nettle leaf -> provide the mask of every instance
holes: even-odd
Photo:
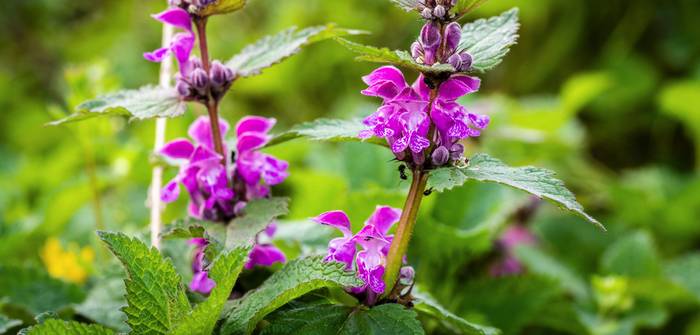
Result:
[[[255,242],[256,235],[267,227],[272,220],[289,212],[288,205],[290,199],[274,197],[266,199],[259,199],[251,201],[246,205],[243,216],[235,219],[230,222],[227,228],[226,247],[229,249],[241,246],[252,246]]]
[[[186,105],[179,97],[175,89],[158,86],[147,86],[134,90],[125,90],[101,96],[95,99],[84,102],[76,107],[76,112],[64,118],[48,123],[48,125],[59,125],[72,122],[80,121],[100,116],[124,116],[134,120],[141,120],[162,117],[174,117],[182,115],[185,111]]]
[[[238,277],[245,263],[249,250],[248,248],[237,248],[230,251],[222,253],[214,260],[213,264],[209,270],[209,277],[216,282],[216,285],[210,294],[206,301],[196,306],[176,327],[170,334],[177,335],[183,335],[200,334],[207,335],[212,333],[219,317]]]
[[[460,17],[471,11],[475,9],[486,1],[487,0],[458,0],[457,4],[453,7],[452,11],[459,17]]]
[[[473,57],[472,69],[483,72],[493,68],[500,63],[502,59],[507,53],[512,45],[516,44],[518,36],[517,32],[520,26],[518,19],[519,10],[514,8],[505,12],[499,16],[486,19],[481,19],[464,25],[462,29],[462,34],[458,49],[466,51]]]
[[[11,319],[6,316],[2,314],[0,314],[0,334],[4,334],[12,328],[19,326],[22,324],[22,320]]]
[[[172,238],[200,238],[205,237],[206,230],[202,222],[194,221],[185,219],[187,220],[178,220],[170,224],[166,225],[160,234],[161,238],[165,239]]]
[[[408,12],[414,11],[418,9],[419,1],[417,0],[391,0],[392,4],[393,3],[402,9]]]
[[[317,141],[342,142],[366,142],[386,146],[386,142],[384,139],[373,137],[366,139],[362,139],[358,137],[359,133],[368,128],[358,119],[349,120],[333,119],[325,119],[323,118],[312,121],[296,125],[289,130],[275,136],[267,145],[268,147],[286,142],[297,138],[304,137]]]
[[[248,77],[260,74],[262,70],[280,62],[289,57],[299,52],[300,48],[326,39],[341,36],[362,34],[362,31],[338,28],[334,25],[330,25],[310,27],[305,29],[299,30],[296,28],[291,28],[274,35],[267,36],[252,44],[244,48],[241,52],[226,63],[227,66],[233,69],[236,74],[243,77]]]
[[[85,296],[83,291],[76,285],[72,284],[50,277],[44,269],[27,266],[18,266],[0,265],[0,296],[4,301],[5,304],[15,306],[25,310],[34,315],[49,311],[59,311],[83,300]]]
[[[401,50],[391,50],[387,48],[379,48],[372,46],[364,45],[341,38],[336,38],[337,41],[351,51],[358,54],[355,60],[362,61],[390,64],[406,68],[412,70],[420,72],[427,75],[437,75],[456,72],[454,68],[451,64],[435,64],[431,66],[417,63],[411,56],[409,52]]]
[[[431,296],[427,293],[416,290],[414,290],[412,295],[416,299],[413,301],[414,307],[417,312],[438,320],[442,323],[455,334],[493,335],[501,334],[499,330],[495,328],[480,325],[469,322],[452,313],[441,305]]]
[[[128,277],[125,281],[127,306],[122,309],[127,316],[127,323],[135,334],[165,334],[191,310],[180,276],[176,271],[171,261],[164,259],[157,249],[149,247],[140,241],[120,233],[104,232],[98,232],[99,236],[125,267]]]
[[[294,260],[285,265],[281,270],[275,273],[257,289],[250,292],[234,303],[223,324],[221,331],[221,335],[234,334],[250,334],[264,317],[281,306],[311,291],[326,287],[346,287],[359,286],[364,283],[357,278],[354,272],[346,271],[344,264],[333,262],[323,262],[321,257],[310,257]]]
[[[421,324],[417,319],[417,315],[415,311],[407,308],[399,304],[383,304],[364,311],[360,311],[351,315],[338,333],[343,335],[358,334],[371,334],[375,335],[390,334],[399,334],[416,335],[425,334]]]
[[[224,14],[236,11],[241,9],[246,5],[246,0],[215,0],[213,3],[205,7],[200,11],[197,14],[201,16],[208,16],[215,15]]]
[[[21,330],[21,334],[28,335],[108,335],[117,334],[112,330],[96,324],[85,324],[73,321],[65,321],[58,319],[49,319],[38,325]]]
[[[521,167],[517,168],[509,167],[499,160],[484,154],[477,154],[471,159],[466,167],[458,167],[454,166],[437,169],[430,173],[429,185],[436,191],[448,190],[461,185],[471,179],[483,182],[493,182],[519,189],[548,200],[567,210],[571,211],[603,229],[606,229],[596,219],[585,213],[583,208],[576,200],[575,196],[565,186],[563,182],[558,179],[554,178],[554,172],[546,169],[531,167]]]

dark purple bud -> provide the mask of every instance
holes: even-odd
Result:
[[[413,284],[415,276],[415,270],[410,266],[403,266],[400,270],[400,283],[405,286],[409,286]]]
[[[432,65],[435,61],[435,57],[437,52],[440,45],[441,38],[440,29],[437,23],[433,22],[428,22],[423,26],[419,40],[419,41],[423,47],[424,53],[424,58],[425,64]]]
[[[461,143],[456,143],[451,146],[450,151],[450,158],[451,160],[456,161],[462,158],[464,151],[464,147]]]
[[[472,62],[472,58],[470,54],[465,52],[460,54],[453,54],[447,61],[454,67],[456,71],[461,72],[465,72],[471,69]]]
[[[461,36],[461,28],[460,24],[456,22],[452,22],[445,27],[444,38],[445,51],[444,55],[445,59],[455,53],[459,44]]]
[[[211,81],[213,86],[220,87],[225,86],[228,82],[226,76],[226,68],[221,62],[217,61],[213,61],[211,67],[210,71],[210,75]]]
[[[233,70],[231,68],[227,67],[225,67],[224,70],[224,77],[227,83],[228,83],[232,82],[235,78],[235,74]]]
[[[201,68],[197,68],[192,72],[192,76],[191,80],[192,84],[193,87],[199,90],[202,90],[206,88],[208,84],[209,80],[207,73],[202,69]]]
[[[448,149],[443,146],[439,147],[433,151],[432,156],[432,162],[434,166],[441,166],[448,162],[450,158],[450,153]]]
[[[435,17],[439,18],[443,18],[446,14],[446,9],[442,5],[438,5],[433,9],[433,13]]]
[[[451,6],[456,6],[458,1],[459,0],[451,0]]]
[[[176,85],[176,89],[178,93],[181,97],[189,97],[191,94],[191,88],[189,84],[184,81],[180,80],[178,80]]]
[[[433,18],[432,15],[432,11],[431,9],[426,7],[422,10],[421,15],[424,19],[429,20]]]
[[[418,61],[420,58],[420,62],[422,62],[424,55],[423,49],[420,43],[418,42],[414,42],[411,46],[411,54],[414,59]]]
[[[202,68],[203,68],[203,66],[200,58],[198,57],[192,57],[190,60],[191,65],[193,69]]]

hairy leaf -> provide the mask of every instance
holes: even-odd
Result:
[[[452,313],[441,305],[431,296],[427,293],[414,290],[413,295],[415,299],[413,302],[415,310],[421,313],[441,321],[444,325],[457,334],[493,335],[501,334],[499,330],[491,327],[483,326],[469,322]]]
[[[268,147],[302,137],[308,138],[312,140],[320,141],[341,142],[359,142],[363,141],[386,146],[386,142],[384,139],[373,137],[366,139],[362,139],[358,137],[359,133],[367,128],[360,120],[356,119],[352,120],[330,119],[322,119],[324,118],[300,124],[293,127],[288,131],[277,135],[267,144]]]
[[[458,0],[457,4],[453,7],[452,12],[453,12],[459,17],[460,17],[469,12],[475,9],[486,1],[487,0]]]
[[[187,335],[198,334],[207,335],[211,334],[238,277],[245,263],[249,248],[238,248],[227,252],[221,253],[214,261],[209,273],[209,277],[216,282],[216,285],[206,300],[198,305],[180,322],[170,334],[175,335]]]
[[[200,11],[196,14],[203,16],[209,16],[213,15],[224,14],[236,11],[241,9],[246,5],[246,0],[215,0],[213,3],[205,7]]]
[[[251,333],[257,323],[263,319],[266,315],[294,299],[314,290],[325,287],[344,287],[359,286],[364,283],[357,278],[353,272],[345,271],[345,264],[333,262],[323,262],[321,257],[311,257],[294,260],[288,263],[279,271],[275,273],[257,289],[248,293],[234,304],[223,324],[221,331],[222,335],[233,334]]]
[[[430,66],[417,63],[411,56],[409,52],[398,50],[393,51],[386,48],[379,48],[372,46],[364,45],[341,38],[336,38],[337,41],[351,51],[358,54],[355,60],[391,64],[420,72],[427,75],[437,75],[455,72],[455,69],[449,64],[435,64]]]
[[[402,9],[408,12],[417,10],[419,4],[419,0],[391,0],[392,4],[393,3]]]
[[[11,319],[6,316],[2,314],[0,314],[0,334],[4,334],[12,328],[22,325],[22,321],[14,319]]]
[[[185,112],[185,104],[180,100],[176,91],[171,88],[165,88],[158,86],[146,86],[136,90],[125,90],[109,94],[84,102],[76,107],[76,112],[64,118],[48,123],[48,125],[58,125],[66,123],[79,121],[100,116],[124,116],[128,117],[132,120],[141,120],[159,117],[175,117],[181,115]]]
[[[146,246],[143,242],[120,233],[104,232],[98,232],[99,236],[122,263],[127,271],[128,277],[125,281],[127,306],[122,309],[127,316],[127,323],[135,334],[165,334],[191,310],[190,306],[181,283],[181,278],[170,261],[163,258],[157,249]]]
[[[32,335],[111,335],[116,333],[112,330],[96,324],[85,324],[73,321],[65,321],[58,319],[50,319],[38,325],[22,330],[21,334]]]
[[[533,167],[521,167],[517,168],[509,167],[499,160],[484,154],[477,154],[471,159],[466,167],[447,167],[438,169],[432,172],[429,183],[436,191],[444,191],[463,184],[470,179],[483,182],[494,182],[525,191],[544,199],[550,200],[562,208],[569,210],[604,229],[604,228],[596,219],[585,213],[583,207],[577,202],[575,197],[565,186],[563,182],[555,178],[552,171],[545,169]]]
[[[340,36],[361,34],[361,31],[338,28],[334,25],[327,25],[311,27],[300,30],[293,28],[283,31],[275,35],[267,36],[256,42],[246,47],[237,55],[228,61],[226,65],[234,70],[238,76],[247,77],[257,75],[264,69],[278,63],[291,56],[299,52],[301,47],[330,38]]]
[[[283,335],[287,334],[308,335],[337,335],[353,309],[352,307],[323,303],[318,304],[295,304],[287,308],[275,312],[265,319],[270,324],[262,330],[261,335]]]
[[[360,311],[353,313],[343,326],[338,332],[338,334],[348,335],[359,334],[381,335],[386,334],[418,335],[425,333],[420,323],[414,310],[410,310],[399,304],[383,304],[372,308],[366,311]]]
[[[474,21],[463,26],[461,38],[458,49],[466,51],[473,57],[472,69],[483,72],[491,69],[500,63],[502,59],[516,42],[518,37],[517,32],[519,28],[518,16],[519,12],[516,7],[496,17]]]
[[[178,220],[170,224],[166,225],[160,234],[161,238],[165,239],[170,238],[200,238],[204,237],[206,231],[204,226],[202,222],[200,222],[189,220]]]
[[[84,294],[78,286],[50,277],[44,269],[26,266],[18,266],[0,265],[0,298],[6,299],[6,304],[17,306],[35,315],[47,311],[58,311],[80,301],[84,298]]]
[[[274,219],[289,212],[288,208],[289,198],[284,198],[275,197],[267,199],[259,199],[249,202],[245,208],[244,215],[233,220],[227,227],[226,247],[230,249],[241,246],[252,246],[255,242],[256,235],[267,227],[271,222]]]

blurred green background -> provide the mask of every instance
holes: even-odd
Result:
[[[514,166],[533,165],[554,169],[589,211],[609,228],[605,233],[556,208],[499,186],[471,184],[450,193],[429,195],[422,209],[408,260],[417,268],[419,285],[460,316],[501,328],[507,334],[700,334],[700,58],[700,3],[696,0],[542,0],[532,1],[492,0],[468,16],[468,20],[495,15],[515,5],[521,9],[521,38],[502,64],[484,76],[481,92],[462,101],[469,109],[490,115],[493,121],[483,136],[468,146],[468,153],[486,152]],[[159,47],[161,26],[147,15],[162,10],[165,1],[111,0],[7,0],[0,2],[0,297],[3,313],[29,324],[36,314],[52,309],[70,317],[117,325],[120,282],[100,280],[115,270],[109,255],[95,241],[94,229],[108,229],[142,234],[148,225],[147,192],[150,177],[154,122],[129,123],[120,119],[98,119],[61,127],[43,127],[44,123],[69,112],[79,103],[100,93],[157,82],[158,65],[143,60],[141,53]],[[304,221],[326,210],[344,209],[358,227],[379,203],[401,207],[407,184],[402,182],[387,150],[365,144],[328,145],[296,141],[269,150],[291,163],[291,177],[274,192],[292,197],[289,223],[280,225],[279,242],[291,256],[324,247],[332,233]],[[242,115],[255,114],[278,118],[277,131],[320,117],[356,118],[372,112],[379,102],[360,95],[361,77],[377,66],[353,61],[353,55],[331,41],[315,45],[257,77],[236,82],[222,105],[223,116],[233,123]],[[384,0],[252,0],[244,11],[210,20],[210,40],[212,57],[227,60],[249,42],[294,25],[304,27],[329,22],[373,33],[354,40],[397,49],[408,49],[422,23]],[[528,270],[523,275],[492,278],[487,268],[505,255],[493,243],[507,225],[525,223],[538,238],[537,246],[517,248],[516,255]],[[168,121],[168,139],[184,136],[191,120],[205,112],[196,106],[184,117]],[[166,222],[184,215],[185,198],[166,209]],[[425,326],[437,335],[451,332],[427,321]],[[0,331],[17,331],[17,324],[4,327],[0,314]]]

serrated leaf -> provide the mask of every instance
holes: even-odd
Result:
[[[127,323],[135,334],[165,334],[191,310],[179,275],[170,261],[163,258],[157,249],[146,246],[143,242],[120,233],[104,232],[98,232],[99,236],[125,267],[128,277],[125,281],[127,306],[122,309],[127,316]]]
[[[35,315],[48,311],[59,311],[73,304],[81,301],[84,297],[83,291],[76,285],[72,284],[50,277],[44,269],[26,266],[18,266],[0,265],[0,297],[6,300],[6,304],[20,307]]]
[[[407,308],[399,304],[383,304],[372,308],[366,311],[360,311],[351,315],[343,326],[338,332],[338,334],[347,335],[357,334],[370,335],[399,334],[406,335],[418,335],[425,334],[421,324],[417,319],[417,315],[415,311]]]
[[[392,4],[393,3],[402,9],[408,12],[414,11],[417,10],[419,4],[418,0],[391,0]]]
[[[301,47],[330,38],[341,36],[361,34],[361,31],[338,28],[334,25],[331,24],[323,26],[316,26],[303,29],[291,28],[274,35],[267,36],[246,47],[237,55],[227,62],[227,66],[233,69],[236,74],[243,77],[247,77],[257,75],[264,69],[278,63],[291,56],[299,52]]]
[[[482,19],[463,25],[461,39],[458,48],[460,50],[467,51],[473,58],[472,69],[483,72],[493,68],[500,63],[502,59],[508,52],[511,46],[517,42],[519,25],[518,18],[519,11],[516,7],[498,16],[487,19]]]
[[[288,334],[307,335],[337,335],[353,309],[352,307],[322,303],[314,304],[296,304],[288,308],[274,312],[265,320],[270,324],[262,330],[261,335],[284,335]]]
[[[276,135],[267,145],[268,147],[286,142],[297,138],[304,137],[317,141],[342,142],[366,142],[386,146],[386,142],[384,139],[373,137],[366,139],[359,138],[359,133],[368,128],[358,119],[351,120],[331,119],[325,119],[324,118],[296,125],[286,132]]]
[[[11,319],[6,316],[2,314],[0,314],[0,334],[4,334],[5,333],[12,328],[22,325],[22,321],[21,320]]]
[[[165,239],[172,238],[201,238],[205,236],[206,229],[201,222],[194,221],[190,220],[178,220],[170,224],[166,225],[160,234],[161,238]]]
[[[57,319],[50,319],[38,325],[27,328],[21,331],[21,334],[32,335],[111,335],[116,333],[112,330],[96,324],[85,324],[73,321],[65,321]]]
[[[413,302],[415,310],[420,313],[427,315],[440,321],[444,324],[456,334],[494,335],[500,334],[499,330],[495,328],[478,325],[465,320],[449,311],[437,302],[433,297],[426,293],[416,290],[414,290],[412,294],[415,299]]]
[[[294,299],[314,290],[326,287],[348,287],[359,286],[363,284],[353,272],[345,271],[345,264],[333,262],[323,262],[321,257],[310,257],[291,261],[279,271],[275,273],[257,289],[248,293],[241,299],[237,300],[226,317],[221,330],[221,335],[236,334],[250,334],[258,322],[262,320],[266,315]]]
[[[453,7],[452,12],[456,13],[457,17],[460,17],[471,11],[475,9],[486,1],[487,0],[458,0],[457,4]]]
[[[158,86],[146,86],[139,89],[133,90],[125,90],[101,96],[95,99],[84,102],[76,107],[76,112],[64,118],[48,123],[53,126],[73,122],[80,121],[100,116],[122,116],[127,117],[131,120],[141,120],[162,117],[166,117],[170,118],[182,115],[185,111],[186,105],[179,97],[175,89]]]
[[[527,166],[515,168],[507,166],[502,162],[485,154],[477,154],[471,159],[466,167],[458,167],[454,166],[436,169],[430,173],[429,185],[436,191],[448,190],[461,185],[470,180],[485,182],[493,182],[519,189],[550,201],[565,209],[571,211],[603,229],[606,229],[596,219],[584,212],[583,208],[576,200],[575,196],[565,186],[563,182],[553,177],[555,172],[545,169]]]
[[[230,251],[221,253],[214,261],[209,271],[209,276],[216,284],[206,301],[198,305],[181,321],[177,325],[173,331],[168,334],[177,335],[192,335],[197,334],[208,335],[212,333],[219,317],[238,277],[245,263],[249,250],[248,248],[238,248]]]
[[[230,222],[227,228],[226,241],[226,248],[230,249],[242,246],[252,246],[255,242],[256,235],[263,230],[270,224],[272,220],[289,212],[288,205],[290,199],[274,197],[266,199],[259,199],[251,201],[246,205],[243,216],[235,219]]]
[[[246,0],[215,0],[215,1],[201,10],[197,14],[201,16],[208,16],[215,15],[224,14],[236,11],[241,9],[246,5]]]
[[[364,45],[341,38],[336,38],[337,41],[351,51],[358,54],[355,60],[371,62],[390,64],[420,72],[427,75],[438,75],[455,72],[455,69],[449,64],[435,64],[431,66],[417,63],[407,51],[399,50],[391,50],[387,48],[379,48],[372,46]]]

